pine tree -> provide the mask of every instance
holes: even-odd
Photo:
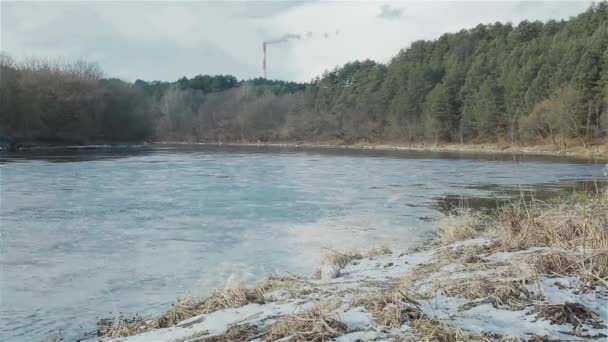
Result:
[[[441,140],[448,139],[452,128],[451,123],[449,119],[450,111],[449,95],[445,85],[440,82],[427,96],[424,105],[424,110],[422,118],[425,136],[432,139],[437,143]]]

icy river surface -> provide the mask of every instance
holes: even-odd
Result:
[[[0,341],[40,341],[58,332],[70,342],[94,332],[97,320],[122,313],[152,315],[162,312],[180,295],[205,295],[210,289],[232,283],[249,284],[271,273],[287,272],[309,274],[318,266],[320,250],[325,247],[340,250],[363,249],[385,244],[403,250],[431,238],[434,221],[453,206],[491,207],[502,199],[534,191],[540,196],[548,192],[569,191],[602,177],[604,164],[563,159],[504,156],[500,157],[416,152],[185,146],[148,146],[130,148],[62,149],[42,150],[0,155]]]

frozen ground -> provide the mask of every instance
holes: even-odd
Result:
[[[255,326],[259,334],[242,339],[261,341],[265,339],[265,331],[275,322],[283,317],[304,312],[320,304],[329,304],[332,317],[346,324],[347,330],[332,340],[339,341],[419,341],[428,333],[417,329],[414,320],[405,319],[400,326],[386,326],[381,324],[366,302],[370,295],[409,291],[418,295],[399,297],[400,303],[393,302],[384,307],[414,308],[422,313],[425,319],[468,335],[462,341],[477,338],[487,341],[511,339],[509,341],[604,340],[608,334],[605,324],[608,320],[608,289],[601,286],[583,288],[576,277],[568,276],[528,275],[522,260],[532,255],[545,252],[544,247],[512,252],[499,251],[491,248],[493,240],[481,238],[411,253],[394,253],[352,260],[341,269],[337,278],[329,279],[306,278],[294,285],[264,293],[265,304],[251,304],[236,308],[225,309],[194,317],[169,328],[158,329],[126,338],[119,338],[114,341],[227,341],[235,338],[220,339],[227,330],[239,326]],[[532,296],[526,299],[515,296],[496,301],[492,295],[468,300],[462,292],[448,290],[456,284],[465,284],[469,281],[512,283],[525,278],[532,281],[521,282],[523,289]],[[539,314],[539,308],[575,302],[596,314],[595,318],[583,319],[579,317],[576,324],[559,322]],[[464,257],[466,251],[475,251],[476,258],[472,261]],[[407,287],[403,285],[408,276],[410,280]]]

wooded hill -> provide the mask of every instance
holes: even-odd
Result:
[[[139,80],[132,84],[116,79],[105,78],[98,66],[84,62],[62,63],[34,60],[15,62],[5,54],[0,60],[0,134],[19,141],[65,143],[148,141],[316,141],[337,139],[347,142],[361,141],[502,142],[527,144],[552,143],[559,146],[576,142],[587,146],[602,140],[608,130],[608,1],[593,4],[586,12],[565,21],[531,22],[479,25],[472,29],[444,35],[433,41],[418,41],[400,52],[386,65],[370,61],[356,61],[327,72],[306,84],[262,79],[240,81],[232,76],[215,76],[201,75],[172,82],[147,82]]]

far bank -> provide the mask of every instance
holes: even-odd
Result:
[[[502,145],[493,143],[481,144],[441,144],[413,143],[409,144],[385,142],[373,143],[364,142],[350,143],[337,140],[331,141],[319,141],[315,142],[303,141],[247,142],[199,142],[165,141],[156,143],[161,145],[174,144],[188,144],[214,146],[252,146],[298,148],[316,148],[366,150],[405,151],[440,152],[446,152],[482,154],[519,155],[542,156],[555,156],[589,160],[608,161],[608,142],[588,147],[580,146],[574,146],[558,149],[549,145],[534,145],[530,146],[508,145]]]

